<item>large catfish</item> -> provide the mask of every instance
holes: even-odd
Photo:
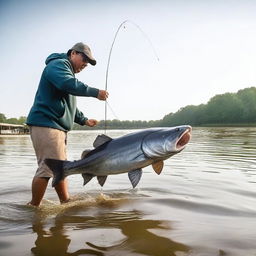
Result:
[[[54,175],[52,185],[55,186],[66,177],[73,174],[82,174],[84,181],[84,185],[88,183],[92,178],[96,176],[100,185],[103,186],[108,175],[117,174],[128,172],[128,175],[133,187],[136,187],[142,175],[142,168],[151,165],[156,173],[160,174],[163,168],[163,161],[183,150],[190,139],[192,128],[188,125],[166,128],[155,128],[147,129],[132,133],[113,139],[105,135],[99,135],[92,145],[96,148],[91,151],[87,150],[83,152],[81,160],[73,161],[64,161],[52,159],[45,159],[45,162],[52,171]]]

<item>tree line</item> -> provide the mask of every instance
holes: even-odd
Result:
[[[26,118],[26,116],[22,116],[18,118],[6,118],[6,116],[2,113],[0,113],[0,123],[16,124],[18,124],[22,125],[26,123],[27,116]]]
[[[248,124],[256,124],[256,87],[253,87],[240,90],[236,93],[228,93],[217,95],[213,97],[209,100],[207,104],[203,104],[195,106],[194,105],[190,105],[180,109],[175,113],[171,113],[165,116],[161,121],[162,126],[171,126],[180,124],[185,123],[198,126],[207,125],[225,125]]]
[[[256,87],[241,89],[236,93],[227,93],[214,96],[206,104],[194,105],[189,105],[179,109],[177,112],[165,115],[162,119],[153,121],[125,121],[115,120],[104,122],[106,121],[101,121],[97,127],[98,129],[107,127],[107,129],[131,129],[136,128],[163,127],[174,126],[184,124],[189,124],[194,126],[213,125],[217,125],[221,126],[226,125],[256,125]],[[75,129],[80,129],[79,126],[75,126]]]
[[[179,109],[177,112],[165,115],[162,119],[158,120],[145,121],[137,120],[130,121],[128,120],[122,121],[114,119],[105,121],[101,120],[95,129],[123,129],[146,128],[164,126],[174,126],[184,124],[189,124],[194,126],[213,125],[256,125],[256,87],[251,87],[240,90],[236,93],[227,93],[214,96],[206,104],[194,105],[189,105]],[[4,123],[19,124],[24,124],[27,118],[23,116],[17,119],[15,118],[11,118],[7,119],[4,114],[0,113],[0,122]],[[93,129],[86,126],[82,126],[75,124],[74,127],[75,130],[86,129]]]

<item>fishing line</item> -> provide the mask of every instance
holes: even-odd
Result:
[[[114,111],[110,105],[108,101],[106,101],[106,103],[114,116],[118,121],[119,119],[119,118]]]
[[[158,61],[159,61],[159,58],[153,45],[151,41],[144,31],[140,28],[137,24],[130,20],[124,20],[119,26],[116,32],[112,43],[111,46],[108,58],[106,73],[105,88],[106,92],[108,88],[108,77],[110,62],[112,52],[117,36],[119,32],[122,27],[125,29],[126,28],[124,24],[129,23],[135,26],[142,34],[147,40],[149,43],[154,54]],[[105,101],[105,126],[104,130],[106,135],[107,125],[107,105],[109,106],[113,114],[114,112],[107,101]],[[116,116],[115,113],[114,115]]]

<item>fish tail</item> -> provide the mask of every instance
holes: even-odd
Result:
[[[65,161],[53,159],[45,159],[44,161],[46,165],[50,168],[53,173],[52,187],[55,187],[59,182],[65,178],[64,169],[64,165],[69,161]]]

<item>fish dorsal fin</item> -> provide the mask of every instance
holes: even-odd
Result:
[[[159,161],[154,163],[153,162],[152,166],[154,170],[158,175],[162,172],[163,166],[164,165],[163,161]]]
[[[83,172],[82,176],[84,179],[84,184],[82,185],[86,185],[94,176],[95,175],[84,173]]]
[[[128,176],[130,180],[133,187],[134,188],[136,187],[139,182],[142,175],[142,170],[140,169],[136,169],[128,172]]]
[[[107,178],[107,176],[97,176],[98,181],[101,186],[103,186]]]
[[[113,139],[107,136],[108,135],[100,134],[102,135],[98,135],[95,140],[93,144],[94,148],[96,148],[106,143],[107,142],[111,141]]]
[[[83,151],[81,155],[81,159],[84,159],[87,155],[90,151],[91,153],[91,150],[87,149]]]

